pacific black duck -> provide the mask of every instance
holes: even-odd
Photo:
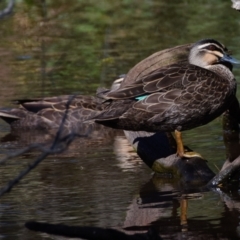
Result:
[[[51,97],[21,100],[16,101],[20,104],[20,108],[6,109],[2,109],[0,112],[0,117],[8,123],[10,124],[12,129],[17,130],[28,130],[26,129],[44,130],[57,129],[60,125],[63,117],[65,113],[67,104],[69,103],[68,116],[65,122],[64,127],[70,131],[74,131],[77,132],[81,131],[80,125],[91,116],[104,110],[105,102],[104,104],[103,99],[97,97],[91,96],[86,96],[78,95],[74,96],[68,95],[63,95],[61,96]],[[92,124],[90,121],[88,125]]]
[[[151,132],[164,131],[175,131],[178,155],[182,157],[188,157],[199,156],[199,154],[192,152],[185,153],[181,137],[181,131],[191,129],[208,123],[220,115],[228,109],[233,113],[239,122],[240,114],[238,101],[235,96],[236,92],[236,82],[234,76],[231,71],[233,64],[238,62],[230,56],[226,47],[217,41],[212,39],[206,39],[193,44],[190,50],[187,62],[183,61],[158,68],[146,74],[138,73],[135,78],[125,78],[120,86],[117,90],[104,91],[99,95],[107,100],[109,105],[98,115],[94,116],[94,120],[99,123],[115,128],[136,131],[147,131]]]

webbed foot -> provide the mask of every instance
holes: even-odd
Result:
[[[198,157],[203,159],[203,158],[199,153],[195,152],[177,152],[178,156],[180,156],[182,158],[189,158]]]
[[[203,159],[203,157],[198,153],[193,151],[189,151],[185,150],[183,144],[182,139],[182,135],[180,131],[176,130],[175,131],[175,138],[177,145],[177,155],[181,157],[182,158],[189,158],[198,157]]]

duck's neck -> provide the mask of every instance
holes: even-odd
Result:
[[[221,77],[230,81],[236,80],[235,79],[235,78],[233,74],[229,68],[222,64],[214,64],[216,65],[211,65],[204,67],[207,69],[215,73]]]

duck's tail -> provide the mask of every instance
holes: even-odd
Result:
[[[0,110],[0,118],[4,120],[6,122],[11,125],[14,122],[20,119],[21,117],[11,112],[13,111],[10,110]]]

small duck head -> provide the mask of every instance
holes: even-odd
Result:
[[[240,62],[230,56],[230,54],[227,48],[221,43],[213,39],[205,39],[197,42],[191,47],[188,60],[189,60],[189,63],[195,65],[199,66],[203,68],[208,68],[216,64],[221,64],[225,65],[229,68],[232,69],[232,65],[235,64],[239,64]]]

